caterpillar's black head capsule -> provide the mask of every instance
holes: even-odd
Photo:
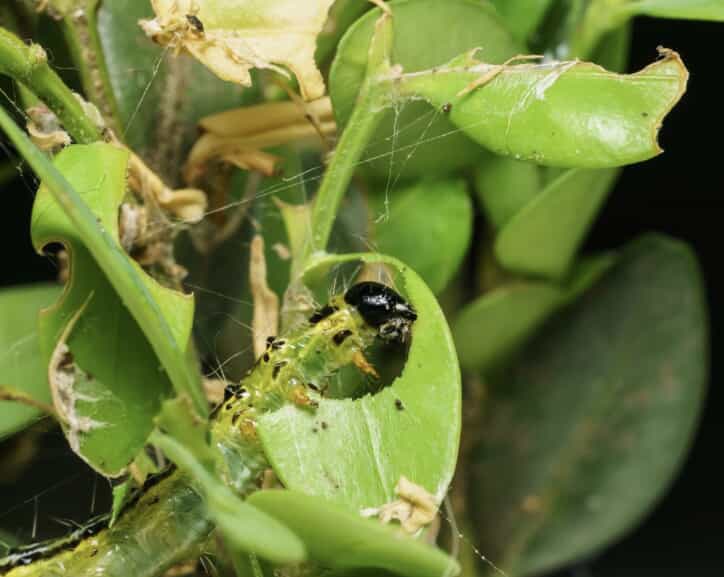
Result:
[[[417,315],[412,306],[408,303],[396,292],[387,286],[376,282],[367,281],[353,285],[344,295],[345,302],[356,308],[367,324],[377,329],[379,337],[386,341],[393,341],[404,342],[408,340],[412,323],[417,319]]]

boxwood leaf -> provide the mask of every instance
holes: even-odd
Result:
[[[398,190],[392,196],[382,192],[372,195],[373,215],[379,215],[371,225],[370,242],[382,253],[398,258],[412,267],[425,281],[433,292],[438,293],[444,289],[459,267],[467,251],[472,235],[473,210],[465,182],[461,180],[424,180]]]
[[[247,501],[254,506],[281,521],[303,539],[311,557],[332,569],[345,569],[368,568],[386,569],[407,577],[451,577],[459,572],[458,564],[440,550],[409,537],[399,531],[375,521],[364,518],[324,499],[297,492],[282,490],[265,490],[254,492]]]
[[[503,25],[490,3],[471,0],[396,0],[388,3],[393,13],[393,34],[392,64],[399,64],[409,73],[443,64],[460,53],[479,47],[489,62],[499,63],[523,51]],[[423,175],[440,174],[472,163],[479,153],[479,147],[452,125],[444,115],[434,110],[426,102],[400,102],[398,109],[390,110],[383,119],[366,153],[367,158],[381,158],[370,163],[372,174],[387,179],[391,167],[393,176],[407,178]],[[380,15],[379,8],[370,11],[351,26],[340,42],[330,73],[329,88],[339,126],[344,127],[349,119],[367,70],[368,51],[376,22]],[[421,37],[432,40],[420,42]]]
[[[204,465],[195,456],[191,450],[173,437],[155,432],[151,440],[177,465],[194,479],[203,494],[209,516],[213,519],[228,544],[236,551],[255,553],[275,563],[297,563],[305,560],[306,554],[303,542],[283,523],[240,498]]]
[[[493,0],[493,3],[515,38],[523,43],[527,41],[531,35],[536,29],[545,15],[546,11],[552,3],[552,0]]]
[[[316,40],[326,21],[328,10],[335,0],[267,0],[261,3],[254,0],[207,0],[201,4],[191,0],[151,0],[156,19],[141,23],[147,34],[162,44],[182,47],[224,80],[247,86],[251,85],[250,70],[255,67],[281,70],[280,64],[294,73],[305,99],[311,100],[322,97],[325,91],[324,82],[314,60]],[[190,27],[186,18],[190,13],[196,18]]]
[[[516,160],[510,157],[490,154],[484,157],[477,167],[475,175],[475,186],[479,200],[486,215],[495,229],[499,230],[540,192],[543,184],[543,178],[540,167],[531,162]]]
[[[394,489],[402,475],[425,488],[439,502],[444,497],[455,467],[460,431],[460,374],[452,339],[443,314],[430,290],[417,274],[394,258],[378,254],[321,255],[306,271],[307,283],[314,276],[343,263],[383,263],[398,275],[396,285],[416,309],[419,318],[414,322],[411,343],[402,374],[378,393],[355,399],[323,399],[313,414],[289,405],[260,419],[258,431],[266,453],[275,471],[287,488],[325,497],[356,512],[364,508],[379,507],[396,499]]]
[[[501,286],[481,296],[460,311],[453,326],[453,331],[461,365],[466,369],[487,373],[509,359],[510,355],[517,351],[553,313],[573,300],[593,284],[613,262],[613,255],[602,255],[582,261],[574,268],[567,282],[561,284],[539,281],[520,281]]]
[[[667,488],[684,458],[701,410],[707,375],[708,340],[706,307],[696,258],[684,244],[655,235],[636,241],[623,251],[619,260],[586,296],[550,324],[489,392],[481,439],[472,468],[471,495],[482,551],[512,577],[539,574],[596,551],[635,525]]]
[[[555,179],[509,221],[496,237],[494,248],[495,255],[502,266],[512,271],[559,280],[567,271],[585,235],[606,198],[619,171],[612,169],[588,170],[584,169],[570,169]]]
[[[44,403],[51,403],[46,366],[42,361],[38,340],[38,314],[41,309],[53,303],[61,292],[61,286],[50,284],[39,284],[4,288],[0,290],[0,359],[0,386],[10,387]],[[23,428],[35,421],[41,414],[38,409],[15,402],[0,401],[0,438]]]
[[[93,26],[102,53],[99,57],[108,73],[101,78],[109,83],[103,89],[110,92],[120,137],[138,154],[173,184],[178,181],[179,173],[190,144],[198,135],[197,123],[203,116],[240,105],[255,93],[237,85],[220,80],[198,62],[189,58],[175,58],[147,37],[138,25],[139,20],[154,15],[150,3],[133,0],[102,0],[89,17],[89,26]]]
[[[443,66],[424,72],[406,73],[390,78],[401,94],[426,99],[437,107],[446,109],[451,122],[473,139],[494,152],[551,166],[599,168],[620,166],[648,159],[660,153],[657,135],[664,117],[679,100],[686,88],[688,73],[677,53],[662,49],[662,58],[637,73],[625,75],[609,72],[597,65],[576,60],[497,66],[478,61],[473,53],[462,55]]]

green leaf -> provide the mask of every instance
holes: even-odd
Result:
[[[464,51],[480,47],[487,60],[497,63],[523,51],[513,40],[490,4],[471,0],[400,0],[387,3],[392,8],[394,33],[391,64],[399,64],[408,72],[423,70],[442,64]],[[368,159],[380,158],[369,163],[372,173],[380,178],[408,178],[424,175],[439,175],[472,163],[480,152],[479,147],[458,131],[442,114],[423,102],[401,102],[385,115],[365,154]],[[373,9],[351,26],[340,42],[330,73],[329,90],[340,127],[344,127],[348,122],[367,71],[368,52],[376,21],[380,15],[380,9]]]
[[[193,314],[193,298],[161,286],[144,272],[123,250],[118,240],[118,208],[125,194],[128,151],[103,143],[67,147],[55,158],[55,167],[36,169],[44,179],[33,208],[32,237],[37,251],[50,242],[63,242],[71,256],[71,279],[62,299],[40,316],[40,346],[46,367],[63,331],[70,330],[67,344],[73,356],[74,374],[68,397],[62,401],[56,398],[56,409],[66,417],[66,433],[73,448],[95,468],[106,475],[117,475],[143,447],[162,399],[171,396],[171,378],[178,392],[190,395],[196,402],[197,411],[205,411],[206,407],[198,376],[188,348]],[[51,192],[56,173],[64,186],[76,191],[92,222],[90,230],[84,232]],[[83,312],[71,328],[67,324],[84,307]],[[159,369],[159,360],[168,373]]]
[[[381,253],[396,257],[410,266],[422,277],[433,292],[438,293],[442,291],[459,268],[471,241],[473,212],[465,181],[459,180],[426,181],[397,190],[389,196],[385,193],[372,195],[373,214],[381,214],[373,223],[370,241]]]
[[[481,550],[510,576],[537,575],[593,553],[634,527],[670,484],[687,451],[700,413],[707,377],[708,352],[707,315],[700,272],[694,255],[683,243],[651,235],[628,246],[618,262],[585,298],[547,327],[485,398],[487,419],[482,425],[481,445],[476,449],[470,485]]]
[[[362,3],[355,0],[336,0],[330,9],[327,20],[327,22],[317,38],[317,45],[315,58],[320,68],[324,68],[324,64],[328,64],[339,41],[342,36],[350,26],[355,21],[365,12],[374,6],[370,3]]]
[[[613,262],[611,255],[604,255],[581,262],[572,272],[570,279],[562,285],[532,281],[520,281],[503,286],[483,295],[460,311],[453,326],[453,332],[461,366],[468,370],[488,373],[509,359],[542,325],[551,315],[587,290]]]
[[[281,564],[298,563],[305,559],[306,553],[303,542],[287,526],[268,514],[243,501],[201,463],[189,449],[172,437],[155,432],[152,437],[152,442],[161,449],[174,463],[191,476],[201,489],[207,506],[208,513],[224,536],[227,544],[237,551],[254,553],[270,561]]]
[[[545,14],[553,0],[491,0],[515,38],[522,43],[526,42],[539,25]]]
[[[321,255],[307,270],[307,281],[337,265],[356,262],[385,264],[397,274],[395,285],[408,298],[418,313],[406,362],[401,375],[380,392],[357,399],[323,399],[313,414],[289,405],[260,419],[258,430],[265,452],[277,474],[287,488],[325,497],[357,512],[363,508],[378,507],[395,500],[394,487],[403,475],[432,494],[438,503],[444,497],[456,464],[460,427],[460,375],[453,343],[444,317],[433,295],[416,273],[395,259],[377,254]]]
[[[685,91],[688,73],[677,53],[665,51],[662,59],[632,75],[621,75],[609,72],[592,63],[576,61],[510,65],[499,67],[477,61],[472,54],[462,55],[442,67],[421,73],[394,76],[392,80],[403,95],[425,98],[437,107],[449,107],[449,118],[457,127],[484,146],[497,153],[550,166],[593,168],[615,167],[648,159],[661,153],[656,136],[664,118]],[[481,86],[471,89],[480,79],[486,79]]]
[[[478,197],[486,215],[496,230],[500,229],[539,193],[542,185],[542,175],[538,166],[534,163],[516,160],[505,156],[489,155],[478,165],[475,175],[475,183]]]
[[[724,3],[720,0],[641,0],[627,2],[616,8],[629,16],[644,15],[662,18],[691,19],[697,20],[724,21]]]
[[[42,362],[37,333],[38,314],[41,309],[52,304],[60,293],[61,286],[48,284],[40,284],[5,288],[0,290],[0,367],[0,386],[8,386],[46,404],[51,402],[46,365]],[[24,428],[36,420],[41,414],[38,409],[15,402],[0,401],[0,439]]]
[[[311,557],[332,569],[376,568],[389,570],[407,577],[451,577],[460,571],[457,562],[438,549],[420,542],[376,521],[369,520],[320,498],[286,490],[267,490],[253,493],[248,500],[254,506],[285,523],[303,539]]]
[[[614,169],[588,170],[581,169],[570,169],[554,180],[537,196],[513,217],[498,234],[494,247],[495,255],[502,266],[508,270],[558,280],[567,272],[585,235],[606,198],[618,171]]]

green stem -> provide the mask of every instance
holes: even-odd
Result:
[[[336,147],[317,194],[312,211],[312,242],[307,245],[301,260],[303,270],[308,265],[313,255],[326,249],[338,209],[350,182],[356,166],[364,150],[382,118],[390,90],[389,83],[380,80],[390,69],[390,56],[392,48],[392,19],[389,13],[383,13],[375,24],[375,31],[369,48],[367,67],[367,75],[351,116]]]
[[[101,132],[91,119],[86,115],[76,95],[64,84],[60,78],[48,65],[46,52],[37,44],[26,45],[16,35],[0,27],[0,73],[6,74],[25,86],[41,99],[56,115],[61,123],[77,143],[88,143],[102,139]]]
[[[365,83],[354,110],[336,147],[319,189],[314,203],[312,215],[312,246],[305,253],[306,261],[314,252],[325,251],[339,206],[346,192],[359,159],[378,125],[383,113],[382,100],[384,93],[379,86],[371,83]]]
[[[70,11],[65,16],[63,22],[64,36],[70,50],[73,62],[79,71],[85,95],[99,110],[108,124],[120,139],[122,132],[118,103],[113,90],[105,58],[98,31],[97,14],[99,7],[100,0],[85,0],[82,8]]]

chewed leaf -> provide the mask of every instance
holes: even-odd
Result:
[[[325,93],[324,81],[315,63],[316,37],[324,26],[328,11],[334,0],[267,0],[260,2],[253,0],[208,0],[202,3],[191,0],[151,0],[157,18],[141,22],[145,32],[159,43],[190,52],[221,78],[247,86],[251,84],[250,72],[251,68],[270,68],[284,72],[277,65],[288,67],[297,77],[304,99],[311,100],[321,97]]]
[[[118,240],[118,210],[126,190],[127,151],[111,145],[99,144],[70,146],[56,157],[55,166],[91,209],[98,221],[98,227],[116,244],[97,257],[44,183],[39,190],[33,210],[32,235],[37,251],[50,242],[63,242],[70,256],[70,279],[60,300],[40,315],[39,341],[45,367],[52,363],[50,379],[54,384],[56,410],[65,418],[65,432],[75,450],[97,470],[107,475],[116,475],[133,459],[144,444],[162,400],[170,396],[174,388],[167,372],[161,369],[161,356],[147,338],[148,325],[165,323],[174,341],[185,380],[176,386],[194,398],[194,370],[186,363],[193,313],[193,301],[190,297],[163,287],[146,274],[122,249]],[[140,302],[160,316],[137,319],[132,313]],[[156,341],[157,348],[169,345]]]
[[[373,395],[369,394],[355,400],[323,398],[313,413],[289,405],[260,419],[258,430],[265,452],[277,474],[287,488],[325,497],[358,512],[363,509],[378,508],[395,500],[395,488],[402,475],[428,491],[438,505],[446,492],[454,470],[459,442],[461,401],[460,374],[452,339],[443,314],[430,290],[415,272],[395,259],[379,254],[322,255],[306,272],[306,281],[343,263],[384,264],[396,274],[396,286],[417,311],[418,317],[413,327],[411,342],[402,374],[387,387]]]
[[[620,166],[648,159],[660,153],[657,136],[663,119],[684,93],[689,73],[677,53],[661,49],[662,59],[633,74],[628,75],[614,74],[592,63],[577,61],[492,65],[478,61],[473,54],[462,55],[444,66],[429,71],[397,75],[390,80],[397,84],[402,95],[424,98],[448,112],[450,120],[469,136],[492,151],[549,166],[600,168]]]

